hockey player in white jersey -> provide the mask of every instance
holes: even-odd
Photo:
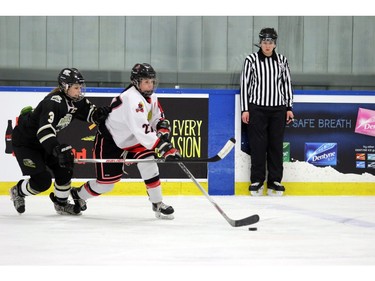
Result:
[[[156,95],[153,94],[157,85],[156,73],[152,66],[146,63],[137,63],[132,69],[130,78],[131,84],[118,96],[114,98],[111,103],[112,110],[105,123],[99,126],[94,143],[94,158],[99,159],[136,159],[155,158],[155,153],[162,157],[178,159],[182,158],[179,152],[170,142],[170,125],[168,120],[164,118],[164,113]],[[71,189],[71,193],[76,205],[79,205],[82,211],[86,210],[86,200],[95,197],[112,190],[116,182],[120,181],[123,174],[123,163],[96,163],[96,180],[90,180],[80,187]],[[163,203],[162,192],[157,162],[143,162],[136,164],[141,176],[144,181],[149,198],[152,204],[152,208],[157,218],[173,219],[174,208]]]

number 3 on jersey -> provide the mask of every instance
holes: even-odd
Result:
[[[52,124],[54,119],[54,113],[51,111],[50,113],[49,111],[49,115],[48,122]]]

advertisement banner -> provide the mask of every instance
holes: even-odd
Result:
[[[332,167],[337,171],[344,174],[354,174],[361,175],[365,173],[375,175],[375,104],[372,96],[361,95],[361,92],[350,95],[345,92],[336,92],[336,95],[329,96],[323,95],[324,91],[316,91],[314,96],[307,94],[303,91],[301,96],[295,95],[296,99],[293,108],[294,117],[294,122],[286,126],[284,142],[283,158],[284,162],[304,162],[309,163],[317,167]],[[247,126],[241,121],[241,151],[250,155],[247,131]]]
[[[171,142],[181,153],[184,158],[208,158],[208,94],[195,94],[158,94],[160,103],[165,113],[166,118],[170,120],[171,126]],[[16,160],[12,153],[11,137],[12,131],[17,122],[17,118],[22,108],[26,106],[35,107],[51,89],[36,92],[37,88],[32,91],[17,91],[1,92],[1,96],[4,106],[4,110],[0,113],[2,121],[0,125],[5,139],[1,145],[3,153],[1,154],[0,161],[9,168],[0,172],[1,181],[15,181],[19,179],[21,172]],[[92,158],[92,152],[96,129],[95,125],[73,119],[72,123],[58,134],[58,138],[61,143],[71,144],[76,158]],[[121,89],[117,89],[117,92],[109,92],[99,89],[92,93],[87,91],[86,97],[92,102],[98,106],[109,105],[113,97],[118,95]],[[187,177],[177,164],[159,164],[160,176],[163,179],[186,179]],[[95,164],[89,163],[84,164],[75,164],[74,179],[80,179],[95,178]],[[191,163],[186,165],[197,178],[202,179],[207,179],[208,175],[208,168],[206,163]],[[124,166],[125,172],[123,178],[129,178],[140,179],[140,175],[135,165]]]
[[[176,97],[172,95],[164,95],[159,97],[159,101],[164,111],[166,118],[171,122],[171,143],[178,149],[184,158],[208,158],[208,98],[180,97]],[[71,125],[59,133],[59,139],[61,143],[70,143],[74,149],[76,158],[93,158],[92,149],[96,131],[96,128],[75,119]],[[186,175],[176,163],[169,164],[159,164],[160,177],[164,179],[175,178],[186,178]],[[95,178],[95,164],[89,163],[82,163],[75,165],[74,178]],[[207,178],[207,163],[185,164],[197,178]],[[124,165],[124,173],[123,178],[132,178],[139,179],[140,175],[135,165]],[[90,101],[99,106],[109,105],[113,97],[89,97]]]
[[[358,174],[369,173],[375,176],[375,104],[357,103],[296,103],[293,109],[295,117],[295,122],[286,126],[285,141],[290,143],[290,157],[295,161],[305,161],[316,166],[331,166],[338,171],[342,173],[351,173]]]

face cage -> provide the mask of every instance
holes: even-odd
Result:
[[[138,78],[133,80],[132,83],[142,95],[146,98],[150,97],[156,90],[158,85],[158,80],[155,78]],[[154,85],[152,90],[150,91],[143,91],[143,93],[140,89],[140,85],[139,87],[141,81],[145,79],[153,79]]]
[[[73,83],[75,84],[65,84],[65,88],[66,90],[64,92],[66,96],[74,102],[76,102],[80,101],[85,97],[86,89],[86,84],[84,83],[79,84],[81,87],[81,91],[78,97],[72,97],[68,95],[68,91],[71,86],[78,83]]]

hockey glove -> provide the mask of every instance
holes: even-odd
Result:
[[[52,154],[54,156],[58,159],[58,162],[60,167],[73,169],[74,165],[74,155],[72,151],[72,146],[70,145],[64,144],[60,144],[62,145],[58,145],[53,149]]]
[[[156,127],[157,129],[157,136],[163,141],[168,141],[170,137],[170,133],[171,129],[169,120],[165,119],[160,121],[159,122]]]
[[[98,125],[104,122],[107,118],[109,114],[112,110],[112,108],[108,106],[103,106],[105,107],[98,107],[94,112],[92,116],[92,121],[93,119],[94,123]]]
[[[177,160],[182,158],[179,152],[176,148],[173,147],[171,143],[160,140],[159,144],[157,146],[157,152],[159,155],[167,160],[168,159],[173,159]]]

